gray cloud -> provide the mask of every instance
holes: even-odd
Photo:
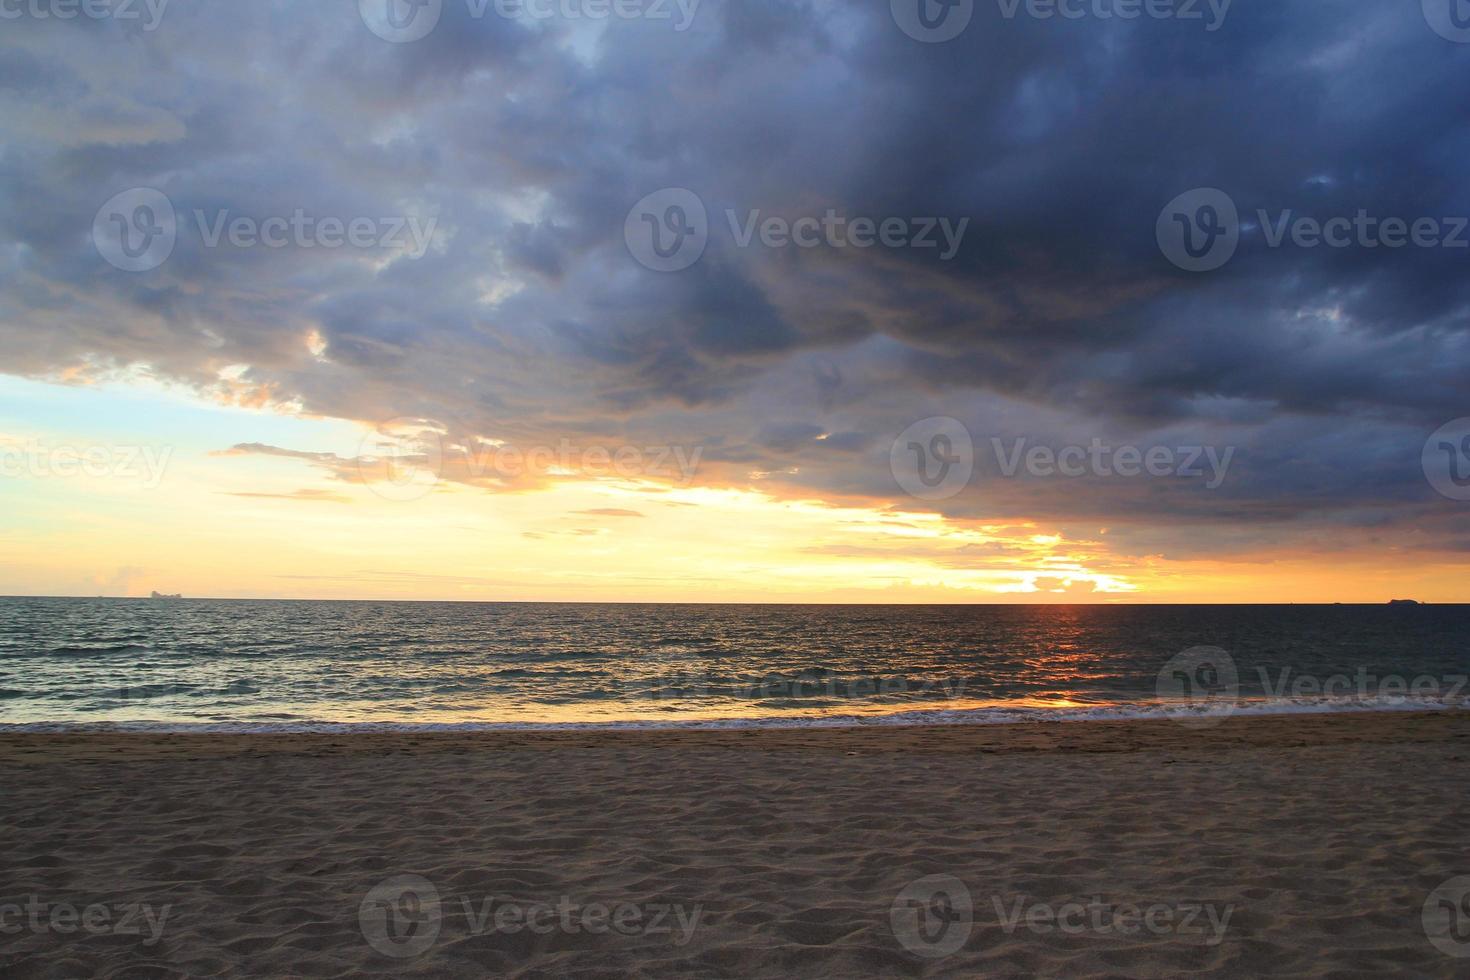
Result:
[[[1424,484],[1418,454],[1429,431],[1470,411],[1467,249],[1269,248],[1254,211],[1413,217],[1470,214],[1459,100],[1466,51],[1429,31],[1416,5],[1353,0],[1236,6],[1216,33],[1187,22],[1006,20],[984,3],[960,39],[921,45],[895,29],[886,5],[704,1],[686,33],[664,22],[608,20],[602,27],[473,17],[449,0],[443,22],[422,42],[389,45],[363,27],[352,4],[175,4],[153,33],[105,22],[8,21],[0,81],[0,370],[34,376],[146,364],[158,375],[220,391],[222,369],[245,365],[235,383],[323,415],[379,422],[404,415],[438,420],[452,437],[547,442],[561,437],[704,446],[709,479],[908,505],[888,469],[889,442],[912,421],[940,414],[962,419],[978,441],[978,478],[941,508],[954,515],[999,521],[1026,516],[1073,528],[1110,525],[1116,550],[1184,555],[1234,552],[1243,540],[1328,547],[1334,530],[1454,550],[1457,512]],[[1212,492],[1188,481],[1005,479],[986,455],[991,436],[1063,445],[1090,441],[1238,447],[1232,478]],[[193,213],[262,219],[299,209],[317,217],[436,218],[433,245],[417,260],[393,249],[207,248]],[[933,249],[740,247],[725,212],[794,218],[831,209],[846,216],[971,219],[960,251],[947,263]],[[1154,239],[1155,217],[1173,196],[1200,185],[1227,189],[1247,219],[1238,256],[1216,274],[1185,274],[1166,262]],[[133,185],[162,189],[180,214],[179,243],[162,268],[132,275],[105,264],[87,237],[99,205]],[[629,206],[663,186],[695,190],[710,214],[709,247],[689,270],[657,274],[634,263],[622,238]]]

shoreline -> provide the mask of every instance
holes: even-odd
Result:
[[[1171,718],[1022,721],[990,724],[868,725],[822,727],[419,730],[355,730],[320,732],[248,732],[112,731],[0,732],[0,765],[37,762],[116,761],[272,753],[342,755],[348,754],[632,749],[708,749],[852,751],[861,754],[908,751],[989,754],[1052,752],[1113,753],[1153,750],[1198,751],[1221,747],[1252,748],[1332,746],[1356,743],[1389,744],[1470,739],[1470,710],[1450,709],[1430,711],[1358,711],[1241,715],[1224,718]]]
[[[864,714],[784,716],[780,715],[698,718],[683,720],[625,719],[580,722],[534,721],[331,721],[327,720],[173,721],[146,720],[0,722],[0,737],[16,735],[328,735],[332,736],[527,733],[585,733],[590,735],[641,732],[833,731],[850,729],[999,727],[1030,724],[1084,724],[1162,721],[1201,727],[1232,719],[1334,715],[1411,714],[1470,711],[1470,698],[1454,700],[1394,696],[1365,698],[1261,699],[1232,703],[1203,701],[1188,711],[1157,704],[1118,704],[1068,708],[1047,706],[994,704],[967,708],[914,708]]]

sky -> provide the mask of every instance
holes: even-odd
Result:
[[[1467,602],[1470,542],[1470,37],[1450,0],[1231,2],[973,0],[857,3],[745,0],[261,0],[254,2],[3,0],[0,22],[0,593],[490,600],[872,602]]]

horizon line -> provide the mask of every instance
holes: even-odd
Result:
[[[1462,601],[1431,601],[1399,598],[1376,601],[1188,602],[1183,601],[1127,602],[856,602],[701,600],[598,600],[576,599],[456,599],[353,598],[202,596],[160,596],[87,595],[14,594],[0,596],[0,600],[19,599],[50,599],[164,602],[361,602],[415,604],[579,605],[744,606],[868,607],[942,608],[959,607],[1177,607],[1200,606],[1234,607],[1343,606],[1377,607],[1393,605],[1448,606],[1470,605],[1470,599]]]

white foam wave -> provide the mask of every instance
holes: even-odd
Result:
[[[1470,710],[1470,699],[1378,697],[1361,699],[1272,699],[1235,703],[1221,701],[1126,704],[1073,708],[1026,706],[992,706],[979,708],[914,710],[881,715],[771,716],[673,721],[521,722],[277,721],[184,722],[134,721],[71,723],[36,722],[0,723],[0,733],[144,732],[218,734],[330,734],[419,732],[576,731],[679,731],[765,729],[771,730],[976,725],[1164,719],[1192,721],[1248,716],[1399,711]]]

